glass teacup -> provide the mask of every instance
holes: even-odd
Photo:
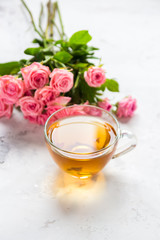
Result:
[[[110,159],[115,158],[124,154],[128,152],[133,149],[136,145],[136,139],[134,135],[130,132],[125,130],[120,130],[119,124],[115,117],[109,112],[101,108],[89,105],[73,105],[61,109],[57,111],[50,116],[46,122],[44,130],[47,146],[50,152],[53,159],[61,169],[70,174],[76,177],[85,178],[90,177],[96,174],[103,169]],[[127,145],[123,146],[116,152],[118,141],[127,138]]]

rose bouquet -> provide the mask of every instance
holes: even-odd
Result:
[[[32,14],[25,2],[21,0],[24,6],[30,15],[32,24],[39,37],[33,40],[33,44],[38,44],[38,46],[33,48],[27,48],[24,52],[28,55],[33,56],[29,59],[23,59],[18,61],[0,64],[0,117],[4,116],[10,118],[12,114],[13,106],[21,110],[25,118],[31,122],[41,124],[43,125],[48,117],[57,110],[69,104],[91,104],[96,105],[108,111],[112,111],[119,117],[131,117],[136,109],[136,100],[130,96],[125,98],[112,105],[108,98],[102,99],[103,93],[106,89],[112,92],[119,92],[119,83],[113,79],[106,78],[106,73],[101,64],[100,63],[100,59],[95,56],[95,52],[99,49],[88,45],[88,43],[92,38],[86,29],[75,33],[68,39],[65,34],[58,3],[49,1],[47,4],[48,13],[47,24],[45,31],[42,27],[43,10],[43,6],[42,4],[39,19],[39,27],[38,29],[35,23]],[[95,64],[95,60],[98,60],[99,64]],[[58,17],[59,22],[55,21]],[[58,35],[58,39],[56,39],[56,34]]]

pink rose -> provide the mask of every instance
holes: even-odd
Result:
[[[88,84],[89,86],[94,87],[100,87],[106,80],[105,72],[102,68],[96,67],[91,67],[87,70],[89,71],[85,71],[84,76],[85,80]]]
[[[59,105],[55,105],[53,106],[49,106],[45,109],[48,116],[48,117],[52,114],[58,110],[62,108],[63,107]]]
[[[24,96],[33,96],[32,92],[30,91],[32,90],[27,90],[24,92]]]
[[[48,105],[59,105],[64,106],[68,104],[71,100],[71,97],[69,97],[61,96],[57,98],[51,102],[48,103]]]
[[[102,111],[99,109],[95,107],[87,107],[87,105],[84,109],[85,113],[92,116],[99,116],[99,118],[102,114]]]
[[[49,81],[49,77],[50,73],[49,67],[43,65],[37,62],[35,62],[30,65],[21,69],[21,72],[24,79],[25,85],[27,89],[36,89],[44,87]]]
[[[43,104],[46,105],[50,103],[51,101],[55,100],[56,97],[59,96],[59,92],[54,91],[54,89],[52,87],[48,86],[42,88],[41,89],[37,89],[35,93],[35,98],[40,101],[42,101]]]
[[[59,105],[55,105],[53,106],[49,106],[46,108],[48,116],[49,116],[53,113],[60,109],[62,110],[58,112],[56,113],[54,117],[55,119],[55,120],[63,118],[69,116],[81,115],[85,115],[85,111],[84,113],[82,106],[80,109],[80,107],[75,105],[75,107],[65,109],[65,108],[63,109],[61,109],[64,107]]]
[[[24,116],[30,116],[34,117],[40,115],[42,113],[43,107],[42,103],[35,99],[35,98],[28,96],[24,97],[23,97],[17,102],[16,106],[20,106],[22,113],[23,111]]]
[[[48,115],[45,113],[43,114],[39,114],[41,115],[37,116],[37,124],[42,125],[44,125],[47,119],[48,119]]]
[[[106,98],[102,101],[98,102],[98,106],[108,111],[110,111],[112,107],[112,106],[109,102],[108,98]]]
[[[17,79],[11,75],[5,75],[1,77],[0,78],[0,96],[2,100],[3,98],[4,103],[9,104],[15,104],[20,97],[24,94],[24,84],[22,80],[17,78]]]
[[[69,108],[65,108],[55,114],[55,119],[61,119],[66,117],[73,116],[86,115],[86,114],[83,109],[85,107],[82,105],[75,105],[77,104],[73,105],[73,107]]]
[[[0,99],[0,117],[7,116],[5,117],[10,118],[12,114],[13,106],[14,105],[9,105],[5,104],[3,99]]]
[[[55,68],[50,75],[51,79],[50,84],[50,86],[54,88],[55,91],[62,92],[64,93],[69,91],[73,86],[73,73],[69,72],[68,70]]]
[[[86,115],[85,111],[84,110],[84,106],[82,105],[76,105],[75,103],[74,107],[71,108],[67,110],[69,110],[69,115],[71,116],[82,115]]]
[[[24,116],[25,119],[29,120],[29,122],[36,124],[37,124],[37,116]]]
[[[136,110],[137,106],[136,99],[134,99],[130,96],[128,97],[127,97],[118,102],[118,106],[117,111],[116,113],[119,118],[124,117],[132,117],[135,110]]]
[[[45,113],[43,114],[41,114],[37,116],[32,117],[34,116],[25,116],[25,119],[29,120],[30,122],[35,124],[44,125],[48,117],[49,116]]]

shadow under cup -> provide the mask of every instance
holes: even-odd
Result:
[[[92,176],[96,174],[103,169],[106,164],[108,163],[111,158],[116,157],[122,154],[131,150],[136,145],[135,140],[133,144],[133,134],[125,131],[125,132],[121,134],[119,124],[115,117],[109,112],[98,107],[87,105],[72,105],[74,106],[69,106],[61,109],[57,111],[50,116],[46,122],[44,131],[45,131],[46,144],[53,159],[61,169],[70,174],[76,177],[83,178],[87,178]],[[61,148],[53,143],[50,138],[48,134],[53,125],[67,119],[71,123],[76,121],[77,117],[81,117],[81,122],[86,121],[86,119],[90,120],[90,116],[95,119],[98,119],[105,124],[109,124],[114,129],[115,133],[114,139],[113,139],[112,143],[103,148],[98,150],[85,153],[79,153]],[[122,137],[126,136],[127,134],[127,138],[132,138],[132,143],[126,148],[119,153],[113,156],[115,152],[117,146],[118,140]],[[68,134],[69,136],[64,136],[69,138],[70,134]]]

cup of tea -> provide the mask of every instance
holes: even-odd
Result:
[[[121,130],[118,122],[116,118],[109,112],[105,110],[95,106],[87,105],[73,105],[71,106],[65,107],[55,112],[50,116],[46,122],[44,130],[45,134],[46,143],[50,153],[53,159],[62,170],[76,177],[83,178],[87,178],[92,176],[96,174],[102,170],[109,161],[111,159],[116,158],[132,150],[136,145],[136,139],[134,135],[130,132],[126,130]],[[117,147],[119,142],[123,143],[124,139],[127,140],[127,144],[125,146]]]

